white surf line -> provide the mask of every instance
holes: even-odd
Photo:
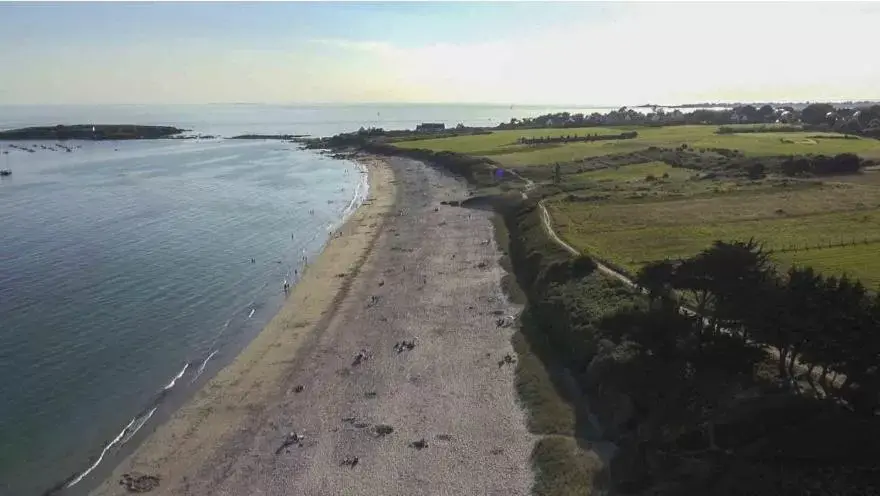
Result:
[[[131,420],[123,430],[111,441],[105,446],[97,459],[92,465],[66,485],[65,487],[69,488],[77,484],[90,473],[99,465],[110,448],[116,445],[124,436],[129,428],[136,422],[136,418]]]
[[[120,446],[126,443],[140,430],[153,415],[157,411],[158,407],[153,407],[145,416],[141,417],[141,420],[135,424],[128,434],[120,441]]]
[[[163,389],[163,391],[165,391],[169,390],[175,386],[177,380],[181,378],[183,376],[187,369],[189,365],[188,361],[183,367],[179,373],[172,379],[170,383],[166,385]]]
[[[201,364],[190,383],[191,384],[193,383],[202,375],[209,360],[218,353],[219,350],[213,350],[205,359]]]

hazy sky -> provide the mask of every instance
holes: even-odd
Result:
[[[813,100],[880,99],[880,59],[873,44],[880,21],[880,4],[852,3],[452,3],[56,3],[0,3],[0,103],[394,102],[470,102],[534,104],[607,104],[672,103],[711,100]]]

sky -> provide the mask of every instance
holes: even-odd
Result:
[[[206,3],[0,3],[0,104],[336,103],[401,102],[596,105],[670,104],[709,101],[806,101],[880,99],[880,64],[870,43],[880,22],[880,4],[831,2],[665,3],[661,2],[561,3],[502,2],[390,3]]]

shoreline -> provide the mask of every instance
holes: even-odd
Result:
[[[204,385],[162,424],[156,426],[132,452],[118,463],[106,479],[89,485],[90,495],[118,494],[124,474],[157,475],[163,482],[187,477],[190,472],[186,467],[200,466],[223,442],[224,437],[253,418],[256,405],[270,405],[290,392],[284,385],[295,356],[314,339],[347,292],[350,284],[371,252],[380,229],[376,228],[395,203],[392,171],[385,162],[374,157],[354,159],[357,169],[367,171],[366,194],[359,206],[348,213],[331,232],[319,256],[303,270],[301,277],[278,312],[241,352]],[[347,277],[337,277],[342,273],[348,273]]]

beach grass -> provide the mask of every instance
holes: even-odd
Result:
[[[547,436],[536,443],[532,453],[532,462],[536,469],[535,482],[532,490],[534,496],[582,496],[592,494],[596,477],[602,469],[602,463],[594,452],[581,450],[574,438],[561,436]]]
[[[496,131],[489,134],[405,141],[395,145],[404,148],[421,148],[436,151],[449,151],[490,158],[500,163],[511,167],[553,164],[557,162],[570,162],[592,157],[636,151],[652,146],[672,148],[685,144],[692,148],[718,148],[738,150],[747,155],[764,156],[799,154],[836,154],[846,152],[856,153],[867,158],[880,158],[880,141],[867,138],[840,139],[843,135],[832,133],[804,132],[778,132],[717,134],[718,126],[710,125],[688,125],[683,126],[649,127],[638,126],[626,127],[598,127],[555,129],[529,129]],[[518,139],[524,137],[583,136],[589,134],[617,134],[630,130],[638,132],[638,138],[630,139],[534,145],[519,144]]]

